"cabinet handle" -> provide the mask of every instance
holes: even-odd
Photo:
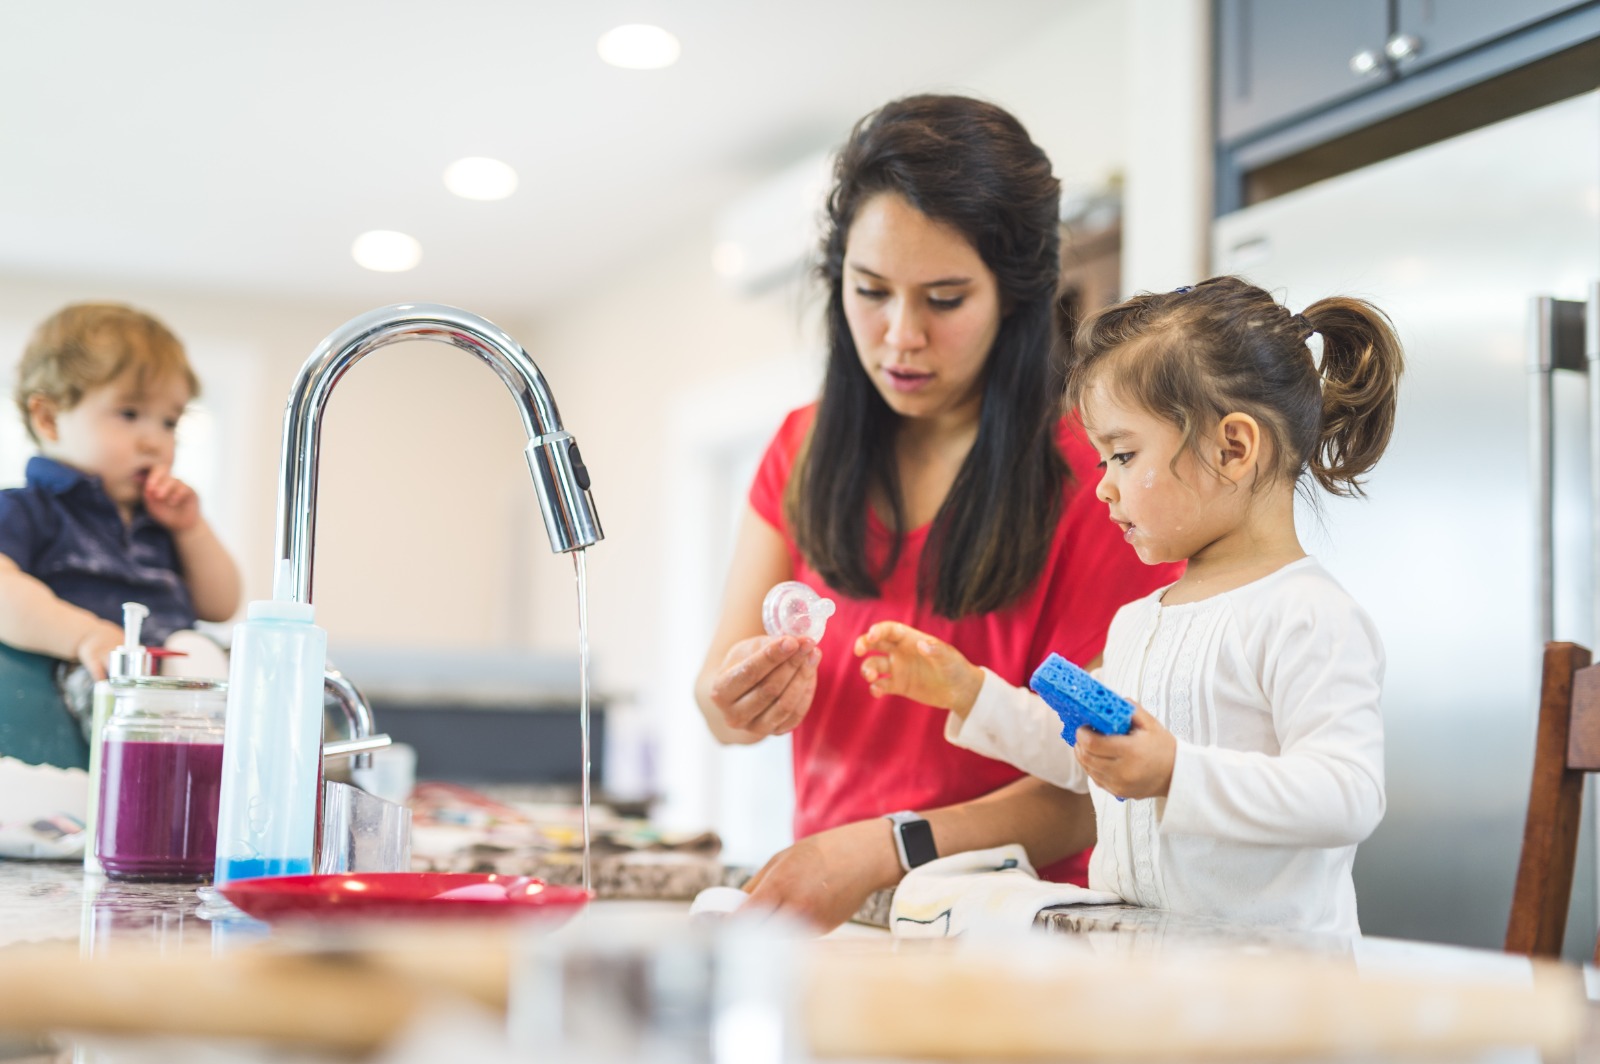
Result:
[[[1416,35],[1401,33],[1391,38],[1385,45],[1385,54],[1392,60],[1396,62],[1404,62],[1414,59],[1420,54],[1422,42]]]
[[[1373,75],[1381,71],[1383,64],[1383,53],[1375,49],[1365,49],[1355,54],[1349,61],[1349,67],[1354,74],[1364,77]]]

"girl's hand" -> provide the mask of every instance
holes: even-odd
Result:
[[[1087,727],[1077,729],[1075,751],[1078,760],[1092,780],[1110,793],[1123,798],[1165,797],[1169,792],[1178,741],[1160,722],[1137,704],[1127,735],[1104,735]]]
[[[795,728],[809,711],[814,694],[821,652],[812,640],[785,636],[778,638],[763,635],[742,640],[731,646],[710,689],[710,697],[730,727],[761,736],[786,734]]]
[[[200,508],[197,494],[189,485],[171,476],[169,467],[160,466],[151,470],[144,486],[144,502],[146,510],[155,521],[175,533],[187,532],[200,521]]]
[[[854,653],[863,659],[861,672],[874,696],[900,695],[931,706],[949,710],[964,718],[971,708],[983,683],[982,670],[972,664],[955,648],[916,629],[898,622],[878,622],[856,640]]]

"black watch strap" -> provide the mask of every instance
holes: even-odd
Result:
[[[903,870],[908,871],[939,857],[935,844],[931,827],[928,821],[915,812],[903,811],[887,815],[892,825],[898,857]]]

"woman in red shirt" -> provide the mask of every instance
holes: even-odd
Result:
[[[722,616],[697,684],[696,696],[715,737],[732,744],[793,732],[797,844],[774,858],[751,884],[758,899],[825,924],[841,922],[872,889],[896,882],[903,869],[886,814],[920,810],[939,854],[1020,840],[1038,868],[1066,859],[1046,874],[1081,882],[1094,826],[1086,801],[945,742],[942,715],[894,696],[873,698],[849,647],[874,621],[899,620],[943,640],[1016,685],[1052,650],[1083,665],[1097,657],[1115,609],[1176,577],[1170,569],[1142,566],[1093,494],[1097,457],[1059,405],[1061,382],[1051,349],[1059,248],[1059,185],[1046,158],[1013,116],[992,104],[956,96],[917,96],[893,102],[858,123],[837,164],[821,273],[828,287],[829,350],[821,399],[789,415],[760,463],[736,544]],[[822,642],[764,634],[760,606],[767,589],[784,580],[801,580],[838,605]]]

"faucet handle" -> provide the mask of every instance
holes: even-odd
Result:
[[[375,735],[376,731],[371,706],[362,692],[331,663],[324,670],[324,696],[326,705],[329,698],[336,704],[345,717],[348,724],[350,740],[361,740]],[[372,763],[370,755],[360,751],[354,751],[354,768],[370,768]]]
[[[392,737],[385,733],[361,737],[322,743],[322,758],[325,763],[342,757],[362,755],[392,745]]]

